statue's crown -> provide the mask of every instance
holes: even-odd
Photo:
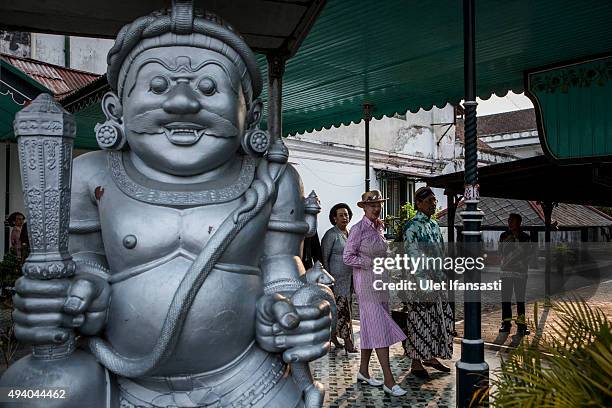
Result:
[[[123,87],[121,75],[127,73],[127,68],[121,69],[124,63],[131,64],[134,58],[133,52],[139,53],[147,49],[170,45],[161,43],[155,39],[169,33],[176,34],[171,41],[176,45],[187,45],[210,49],[225,54],[235,63],[243,64],[245,69],[240,69],[244,87],[246,92],[247,100],[256,98],[261,92],[263,84],[256,57],[246,42],[231,25],[215,14],[199,10],[194,10],[192,0],[173,0],[172,8],[156,11],[146,16],[141,17],[123,27],[119,32],[114,45],[108,53],[107,61],[108,65],[107,78],[112,89],[120,94]],[[200,38],[213,39],[217,41],[204,41]],[[247,79],[244,74],[249,74]]]

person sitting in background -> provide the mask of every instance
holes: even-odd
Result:
[[[353,339],[351,302],[352,304],[352,268],[344,264],[343,259],[343,253],[349,234],[348,225],[352,217],[352,212],[349,206],[344,203],[337,203],[331,209],[329,215],[329,219],[333,227],[326,231],[321,242],[322,256],[322,262],[325,269],[334,277],[335,281],[333,289],[336,300],[337,308],[337,318],[336,333],[332,333],[331,341],[336,347],[340,347],[344,347],[346,353],[352,353],[357,352]],[[344,345],[342,346],[337,337],[337,333],[344,341]]]

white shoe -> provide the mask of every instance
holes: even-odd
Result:
[[[409,392],[403,389],[397,384],[396,384],[390,389],[384,385],[383,384],[383,388],[384,392],[389,394],[393,396],[402,396]]]
[[[359,372],[358,371],[357,377],[357,381],[360,382],[365,382],[372,386],[378,387],[384,384],[384,382],[371,377],[367,378],[364,376]]]

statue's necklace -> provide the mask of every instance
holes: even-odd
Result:
[[[159,205],[188,206],[214,204],[228,202],[240,197],[248,188],[254,180],[257,159],[248,156],[244,156],[238,178],[217,188],[211,188],[209,183],[203,183],[187,185],[176,185],[158,182],[151,180],[131,169],[128,176],[122,152],[110,151],[108,155],[108,166],[114,182],[123,193],[132,198],[147,203]]]

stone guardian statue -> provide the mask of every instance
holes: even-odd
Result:
[[[313,382],[307,363],[327,354],[335,305],[322,284],[309,283],[299,257],[304,236],[316,232],[316,215],[320,209],[311,196],[305,200],[299,174],[287,163],[287,147],[258,128],[263,109],[260,99],[262,80],[256,58],[240,35],[218,16],[194,11],[191,1],[174,0],[172,8],[147,15],[122,28],[109,54],[107,77],[112,89],[101,101],[106,121],[96,127],[96,138],[102,150],[85,154],[74,159],[70,197],[69,253],[75,266],[75,276],[43,280],[26,275],[17,282],[15,322],[19,339],[37,345],[63,344],[75,332],[85,355],[94,356],[101,371],[92,382],[97,402],[104,395],[104,407],[311,407],[323,404],[323,388]],[[72,384],[74,377],[87,384],[82,372],[67,364],[56,384]],[[87,406],[69,399],[56,406],[75,407]],[[3,379],[12,377],[13,365]]]

